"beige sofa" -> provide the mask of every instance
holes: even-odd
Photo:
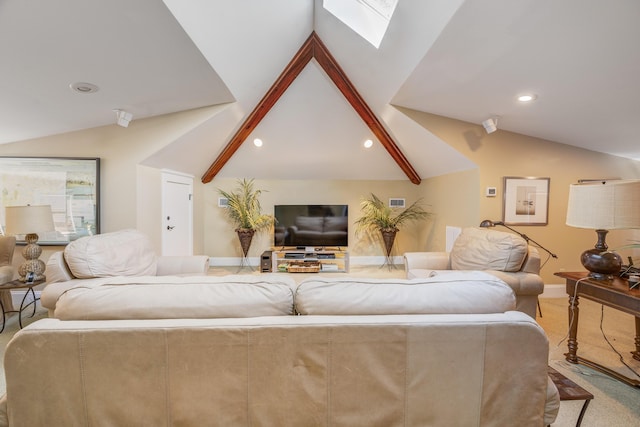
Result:
[[[228,281],[209,283],[207,277],[166,278],[159,286],[142,277],[123,284],[118,277],[93,286],[78,286],[58,295],[54,312],[67,320],[50,318],[34,322],[16,334],[7,347],[5,357],[7,392],[0,403],[0,426],[247,426],[251,425],[296,426],[542,426],[553,422],[559,405],[557,391],[547,376],[548,341],[543,331],[531,317],[515,310],[515,297],[510,287],[489,273],[465,271],[415,280],[327,278],[308,279],[293,287],[288,276],[275,273],[256,276],[228,276]],[[190,309],[201,306],[205,312],[189,317]]]
[[[451,252],[409,252],[404,254],[404,264],[407,278],[418,278],[446,274],[452,271],[477,270],[485,271],[501,279],[512,288],[516,296],[516,310],[521,311],[535,318],[539,295],[544,291],[544,283],[539,274],[540,270],[540,256],[538,251],[535,247],[528,245],[524,239],[512,233],[483,228],[465,227],[454,243]]]
[[[53,317],[57,298],[67,290],[81,285],[90,287],[93,283],[98,284],[116,277],[122,277],[125,282],[131,277],[157,277],[156,282],[167,276],[206,276],[209,266],[209,257],[203,255],[189,256],[157,256],[147,236],[137,230],[129,229],[114,232],[84,237],[68,244],[63,251],[53,252],[46,264],[46,285],[41,294],[41,305],[49,310],[49,317]]]

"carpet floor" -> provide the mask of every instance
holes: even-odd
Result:
[[[586,366],[572,364],[566,361],[564,355],[567,351],[568,323],[568,298],[540,299],[542,315],[537,320],[548,336],[550,345],[549,364],[564,375],[594,395],[583,419],[582,426],[591,427],[621,427],[640,426],[640,388],[634,388]],[[578,342],[578,354],[616,371],[630,378],[640,380],[640,362],[632,358],[630,352],[634,350],[635,329],[633,316],[601,305],[582,298],[580,302],[580,312],[577,338]],[[554,427],[575,426],[583,401],[563,401]]]
[[[581,426],[588,427],[621,427],[640,426],[640,388],[634,388],[585,366],[572,364],[565,361],[564,354],[567,350],[568,321],[567,306],[568,298],[540,299],[541,316],[536,319],[549,337],[549,365],[593,394],[594,398],[587,409]],[[578,354],[593,360],[632,378],[640,379],[640,362],[632,359],[630,352],[634,350],[634,321],[632,316],[583,299],[580,304],[580,317],[578,335]],[[569,427],[575,426],[583,401],[562,401],[558,418],[552,427]],[[372,267],[351,268],[350,276],[371,277],[404,277],[403,270]],[[11,338],[19,329],[18,320],[15,315],[8,318],[4,332],[0,334],[0,357],[4,357],[4,349]],[[46,310],[39,307],[34,318],[23,318],[24,326],[47,316]],[[217,269],[212,274],[219,275],[239,273],[237,269]],[[0,370],[0,395],[6,390],[4,370]],[[307,274],[295,274],[295,280],[299,281],[308,276]],[[261,274],[254,271],[244,269],[240,274]]]

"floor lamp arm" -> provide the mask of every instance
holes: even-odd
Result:
[[[508,229],[522,237],[527,243],[531,242],[532,243],[539,248],[545,251],[552,257],[556,259],[558,258],[556,254],[553,253],[549,250],[534,240],[530,238],[525,234],[518,231],[510,227],[501,221],[497,222],[493,222],[488,220],[486,220],[481,223],[480,227],[492,227],[498,225],[502,226]]]

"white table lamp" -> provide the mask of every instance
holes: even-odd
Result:
[[[584,267],[590,272],[590,276],[597,279],[607,279],[619,274],[622,264],[621,257],[613,251],[609,251],[605,239],[608,230],[640,228],[640,180],[612,180],[590,182],[583,184],[572,184],[570,188],[566,224],[574,227],[592,229],[596,230],[598,240],[594,248],[583,252],[581,256],[581,261]]]
[[[27,206],[7,206],[5,211],[6,227],[6,233],[12,235],[25,235],[25,240],[27,244],[23,249],[22,254],[25,260],[18,270],[19,280],[26,282],[44,280],[45,263],[38,258],[42,252],[41,248],[37,243],[39,238],[37,233],[51,231],[55,230],[51,208],[49,205],[32,206]]]

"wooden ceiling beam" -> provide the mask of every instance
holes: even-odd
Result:
[[[250,114],[209,168],[202,177],[202,183],[209,183],[224,166],[297,77],[311,59],[315,58],[318,63],[369,128],[404,172],[412,183],[420,185],[421,179],[412,166],[397,146],[392,138],[351,83],[337,62],[316,34],[312,33],[262,99]]]
[[[405,173],[412,183],[420,185],[421,179],[408,160],[397,146],[392,138],[363,99],[349,80],[344,72],[323,43],[315,33],[311,33],[314,40],[314,57],[339,90],[378,139],[387,151]]]
[[[240,127],[220,154],[202,177],[202,183],[209,183],[228,161],[271,109],[313,57],[313,32],[262,99]]]

